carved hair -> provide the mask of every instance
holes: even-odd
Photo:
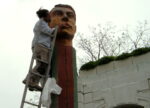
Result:
[[[74,13],[75,14],[75,18],[76,20],[76,15],[75,11],[72,6],[65,4],[58,4],[54,6],[54,8],[58,7],[62,7],[71,9]],[[51,12],[53,10],[52,8]]]

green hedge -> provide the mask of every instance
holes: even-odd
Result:
[[[144,54],[150,51],[150,47],[146,47],[144,48],[140,48],[136,49],[130,53],[134,56],[136,56]]]
[[[87,70],[95,68],[97,66],[96,62],[92,61],[89,62],[81,66],[80,70]]]
[[[103,57],[96,61],[91,61],[87,63],[85,63],[85,64],[81,66],[80,70],[89,70],[95,68],[96,66],[106,64],[112,61],[119,60],[123,60],[128,58],[128,57],[141,55],[146,53],[149,52],[150,52],[150,47],[147,47],[143,48],[139,48],[134,50],[130,53],[122,53],[121,55],[117,56],[107,56]]]
[[[98,63],[97,64],[99,65],[106,64],[110,62],[115,60],[115,57],[113,56],[106,56],[104,57],[103,57],[97,61]]]
[[[127,58],[132,56],[131,53],[122,53],[121,55],[117,56],[115,60],[123,60]]]

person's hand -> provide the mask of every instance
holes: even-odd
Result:
[[[52,32],[53,35],[55,31],[55,28],[51,28]]]

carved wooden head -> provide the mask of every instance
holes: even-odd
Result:
[[[50,12],[50,19],[49,26],[51,27],[55,27],[57,24],[59,28],[58,30],[58,34],[57,38],[60,39],[66,39],[71,41],[73,38],[76,31],[76,15],[74,10],[70,5],[66,5],[60,4],[59,5],[55,5],[55,6]]]

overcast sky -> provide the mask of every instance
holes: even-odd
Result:
[[[22,96],[24,85],[21,83],[28,71],[30,61],[31,53],[31,43],[33,36],[33,27],[35,23],[38,19],[35,13],[40,7],[45,8],[50,10],[55,4],[62,3],[69,4],[73,6],[76,11],[77,17],[77,32],[81,32],[84,33],[88,31],[88,26],[94,26],[100,23],[105,23],[110,21],[114,24],[120,27],[127,25],[134,25],[138,21],[142,21],[146,20],[150,23],[150,13],[149,15],[150,7],[150,0],[1,0],[0,5],[0,52],[1,50],[0,57],[0,67],[1,71],[0,80],[1,84],[0,89],[0,108],[19,108]]]

